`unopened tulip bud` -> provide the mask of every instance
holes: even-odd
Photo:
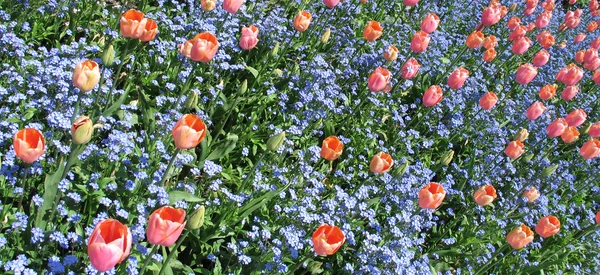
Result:
[[[590,129],[592,125],[593,124],[587,124],[587,125],[581,128],[580,133],[583,134],[587,134]]]
[[[330,28],[327,28],[325,32],[323,34],[321,38],[321,42],[326,43],[327,43],[330,37],[331,33],[331,32]]]
[[[518,5],[517,3],[514,3],[510,6],[509,11],[512,12],[516,9]]]
[[[114,48],[112,44],[110,44],[104,51],[101,58],[103,65],[109,67],[113,65],[114,63],[115,56],[115,52]]]
[[[280,43],[278,41],[272,50],[271,53],[271,55],[274,57],[278,55],[279,47],[280,47]]]
[[[189,230],[193,230],[201,228],[203,226],[205,218],[205,206],[202,205],[193,212],[188,219],[188,221],[186,227]]]
[[[93,133],[94,126],[90,118],[86,116],[80,116],[73,122],[72,127],[72,137],[73,143],[78,144],[85,144],[90,141],[91,137]]]
[[[440,163],[445,166],[448,166],[452,160],[454,155],[454,151],[452,150],[448,150],[443,154],[441,158]]]
[[[285,139],[285,131],[283,131],[278,134],[270,137],[267,142],[267,149],[270,151],[277,151],[283,143]]]
[[[394,176],[401,176],[406,173],[407,170],[409,166],[410,165],[408,161],[406,161],[397,168],[391,171]]]
[[[191,92],[193,93],[189,96],[187,98],[184,106],[187,110],[191,110],[196,108],[198,103],[198,93],[195,92]]]
[[[547,177],[554,173],[555,171],[558,167],[558,165],[554,165],[547,167],[543,169],[542,174],[542,176]]]
[[[523,142],[528,138],[529,134],[528,130],[526,129],[522,129],[514,136],[514,140],[517,141]]]
[[[241,94],[247,93],[246,92],[248,87],[247,80],[244,80],[241,85],[238,92]]]

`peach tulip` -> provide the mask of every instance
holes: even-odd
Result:
[[[521,21],[519,17],[518,17],[515,16],[510,18],[507,24],[508,29],[513,30],[517,28],[520,24]]]
[[[374,42],[376,40],[381,37],[383,28],[381,26],[379,22],[372,20],[373,21],[369,21],[363,32],[363,36],[366,40],[370,42]]]
[[[580,134],[578,130],[574,126],[570,126],[565,129],[565,130],[561,135],[561,139],[566,143],[568,144],[574,142],[578,140]]]
[[[206,32],[197,34],[193,39],[187,41],[179,46],[179,50],[181,54],[195,61],[205,62],[210,62],[217,52],[219,47],[219,43],[216,38],[212,33]]]
[[[315,253],[321,256],[326,256],[335,254],[344,243],[346,238],[344,234],[339,227],[326,224],[322,224],[312,235],[312,240],[313,246]]]
[[[127,258],[130,254],[132,242],[132,234],[128,227],[116,220],[112,219],[106,219],[96,225],[94,230],[89,238],[87,250],[92,266],[100,272],[104,272],[109,270]]]
[[[583,109],[577,109],[572,111],[567,115],[565,119],[568,125],[571,126],[577,127],[584,123],[587,117],[587,115]]]
[[[589,140],[581,147],[580,152],[580,154],[587,160],[591,159],[600,155],[600,140],[593,138]]]
[[[148,19],[144,18],[144,13],[133,9],[130,9],[123,14],[120,19],[120,30],[121,34],[125,37],[134,38],[140,38],[144,33],[146,29],[146,26]]]
[[[497,102],[498,100],[498,98],[495,93],[491,92],[488,92],[482,96],[479,102],[480,105],[482,109],[487,110],[489,110],[493,108]]]
[[[389,82],[391,77],[390,72],[386,69],[378,66],[370,76],[368,80],[368,87],[371,92],[378,92],[384,90],[384,89]]]
[[[178,208],[177,209],[170,206],[163,206],[152,213],[149,218],[146,234],[149,243],[168,247],[174,244],[181,234],[186,224],[185,220],[186,212],[184,209]]]
[[[538,95],[543,100],[548,100],[554,97],[556,93],[556,88],[557,90],[558,85],[554,84],[548,84],[540,88]]]
[[[474,31],[467,37],[466,42],[467,47],[474,49],[479,47],[482,45],[484,38],[484,34],[480,31]]]
[[[256,26],[252,25],[248,26],[250,27],[242,27],[241,34],[241,36],[239,42],[240,47],[244,50],[250,50],[254,48],[257,44],[259,40],[258,39],[259,30]]]
[[[420,190],[418,195],[419,199],[418,203],[421,208],[430,209],[435,209],[439,207],[443,201],[446,195],[446,191],[444,190],[443,186],[435,182],[431,182],[425,186]]]
[[[32,128],[26,128],[18,131],[13,137],[13,145],[15,152],[16,156],[25,162],[30,164],[36,161],[44,154],[45,146],[45,138],[39,130]]]
[[[383,55],[385,60],[390,61],[395,61],[398,57],[398,55],[399,51],[397,47],[390,45],[386,50]]]
[[[307,11],[299,11],[296,15],[294,20],[293,23],[295,29],[300,32],[303,32],[307,30],[312,20],[312,15]]]
[[[223,5],[223,9],[232,14],[236,13],[244,2],[244,0],[224,0]]]
[[[192,114],[186,114],[179,119],[172,131],[172,134],[176,147],[181,150],[193,148],[195,147],[205,138],[207,130],[205,124],[199,116]]]
[[[453,71],[453,72],[449,77],[447,82],[448,86],[449,86],[454,89],[461,89],[464,84],[466,80],[469,76],[469,72],[467,69],[463,68],[458,68]]]
[[[214,10],[216,7],[216,0],[202,0],[201,2],[201,6],[203,10],[208,12]]]
[[[372,159],[369,167],[371,172],[379,174],[385,173],[389,171],[393,165],[394,163],[392,158],[389,154],[382,152],[378,152]]]
[[[536,233],[540,235],[541,237],[546,238],[550,237],[558,233],[560,229],[560,222],[557,217],[551,215],[542,218],[539,220],[535,228]]]
[[[481,186],[478,190],[477,189],[474,193],[474,199],[477,204],[481,206],[485,206],[493,202],[497,197],[496,191],[494,187],[491,185]]]
[[[585,55],[585,51],[583,50],[581,50],[576,53],[575,58],[574,58],[577,63],[582,63],[584,60]]]
[[[496,57],[497,53],[493,48],[490,48],[485,51],[482,58],[485,62],[492,62],[492,60]]]
[[[140,37],[139,36],[140,41],[147,42],[153,40],[158,32],[158,29],[157,24],[154,20],[150,19],[146,19],[147,21]]]
[[[443,92],[440,86],[436,85],[432,85],[434,86],[430,86],[423,96],[422,100],[424,105],[427,107],[431,107],[437,104],[441,101],[443,96]]]
[[[411,44],[411,50],[418,53],[424,52],[428,46],[430,39],[429,35],[425,32],[423,31],[420,31],[416,32],[412,39]]]
[[[505,154],[511,159],[515,159],[521,156],[524,152],[524,145],[522,142],[518,141],[511,141],[507,146],[505,150]]]
[[[420,66],[420,65],[416,59],[412,58],[410,58],[410,59],[406,61],[402,67],[402,78],[405,79],[411,79],[415,77],[419,70]]]
[[[538,72],[537,68],[528,63],[524,64],[522,64],[518,69],[516,75],[516,80],[519,84],[524,85],[526,85],[532,81],[536,76]]]
[[[534,240],[534,234],[533,232],[530,228],[523,224],[521,226],[517,227],[510,232],[508,233],[506,238],[508,243],[510,244],[513,249],[517,250],[522,248]]]
[[[421,31],[428,33],[431,33],[435,31],[438,27],[440,23],[440,19],[437,14],[433,13],[430,13],[423,19],[420,25]]]
[[[526,116],[529,120],[535,120],[541,116],[544,112],[546,109],[542,102],[536,101],[527,109]]]
[[[338,158],[342,154],[344,145],[336,136],[330,136],[323,140],[320,154],[323,158],[327,160],[332,161]]]
[[[490,49],[495,48],[498,44],[497,38],[495,36],[491,35],[486,37],[485,37],[482,43],[483,47],[486,49]]]
[[[557,137],[563,134],[566,129],[567,129],[568,125],[567,121],[563,118],[559,118],[555,120],[547,127],[546,131],[548,136],[552,138]]]
[[[98,64],[95,62],[90,60],[86,60],[77,64],[73,73],[72,77],[72,81],[75,87],[79,88],[80,91],[84,92],[88,92],[92,90],[98,83],[100,79],[100,72]]]
[[[533,202],[534,201],[540,197],[540,193],[536,188],[532,186],[523,193],[523,197],[527,198],[529,203]]]

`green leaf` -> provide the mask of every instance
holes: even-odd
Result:
[[[35,225],[37,228],[46,229],[47,222],[44,218],[47,211],[53,209],[54,205],[55,198],[57,194],[58,188],[58,184],[62,177],[63,172],[65,169],[65,164],[61,159],[59,163],[61,163],[55,173],[47,175],[45,179],[44,187],[43,202],[42,206],[38,210],[36,218]]]
[[[246,68],[256,79],[258,76],[258,71],[252,67],[248,66],[246,66]]]
[[[223,143],[209,155],[208,156],[205,160],[212,160],[219,159],[229,154],[236,146],[238,140],[238,136],[234,134],[228,133],[225,142]]]
[[[449,64],[450,62],[451,61],[447,58],[442,57],[441,59],[440,57],[440,61],[445,64]]]
[[[126,89],[120,97],[108,108],[102,113],[102,116],[107,117],[112,115],[115,111],[119,109],[127,97],[131,89]]]
[[[171,204],[172,204],[178,201],[195,202],[202,202],[203,200],[188,192],[175,190],[176,191],[173,191],[169,192],[169,200]]]

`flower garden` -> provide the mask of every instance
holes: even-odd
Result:
[[[82,1],[0,1],[0,274],[539,274],[600,274],[600,56],[600,6],[597,0],[400,0],[392,1],[374,0],[164,0]]]

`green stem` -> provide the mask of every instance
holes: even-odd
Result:
[[[150,252],[147,256],[145,261],[139,273],[141,275],[143,275],[149,263],[152,258],[152,256],[156,251],[159,245],[153,244]]]
[[[177,157],[181,150],[182,149],[177,149],[170,160],[165,172],[166,173],[164,173],[159,185],[162,186],[164,186],[164,184],[166,181],[172,169],[174,163]]]
[[[18,208],[21,212],[22,208],[22,200],[23,198],[26,194],[28,187],[27,176],[28,178],[28,171],[30,167],[30,165],[28,164],[26,164],[23,179],[23,193],[19,198]]]
[[[70,170],[70,167],[73,165],[79,154],[79,145],[72,143],[71,148],[71,150],[64,169],[60,179],[58,181],[59,184],[67,175]],[[54,221],[54,217],[57,211],[57,206],[60,201],[62,193],[62,192],[58,191],[56,195],[53,204],[52,211],[49,217],[48,221]]]
[[[251,178],[253,178],[255,172],[259,164],[264,158],[267,153],[268,152],[263,152],[256,162],[254,164],[251,171],[250,175],[247,176],[242,183],[239,191],[242,192],[246,187],[246,186]]]
[[[77,117],[79,112],[81,101],[81,92],[80,94],[79,92],[77,101],[75,105],[75,106],[71,120],[71,123],[73,123]]]
[[[505,250],[508,245],[509,244],[504,244],[502,247],[495,251],[495,252],[490,259],[488,263],[487,263],[475,273],[476,275],[481,274],[482,274],[490,268],[489,265],[493,263],[491,262],[504,250]],[[500,260],[501,260],[509,254],[510,253],[506,253]]]
[[[160,274],[158,275],[164,274],[165,268],[169,263],[176,253],[177,250],[183,241],[187,236],[189,234],[190,230],[186,230],[179,238],[179,239],[169,254],[167,258],[163,264],[158,274]],[[144,275],[142,274],[140,273],[140,275]]]

